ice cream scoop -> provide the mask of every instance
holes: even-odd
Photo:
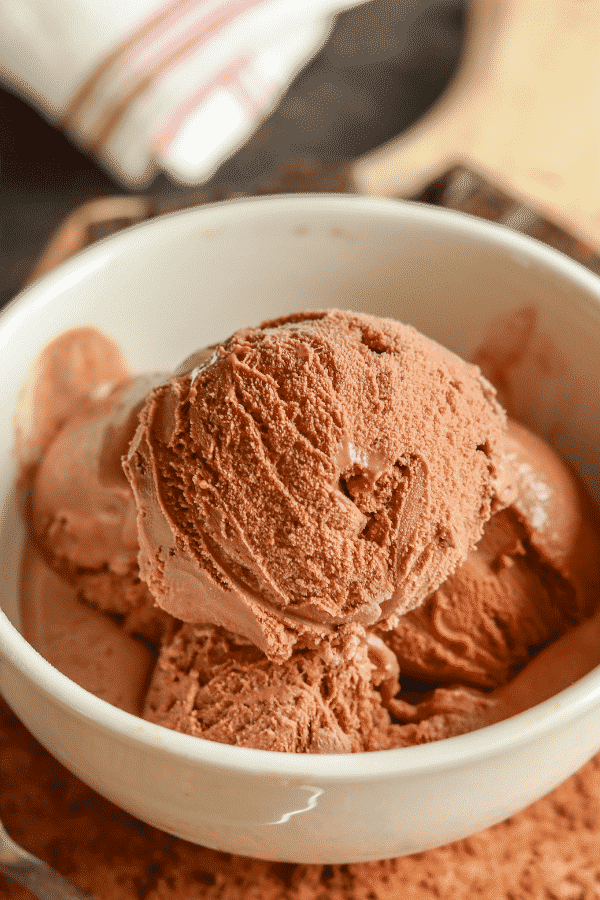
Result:
[[[600,590],[600,543],[588,497],[575,477],[544,441],[510,419],[505,442],[505,456],[513,471],[515,494],[512,504],[491,517],[478,544],[450,577],[418,608],[401,617],[392,632],[381,635],[397,655],[403,673],[433,684],[464,684],[487,690],[507,683],[542,648],[595,611]]]
[[[73,414],[79,405],[94,395],[98,397],[131,376],[119,347],[105,335],[90,327],[77,327],[64,332],[53,339],[37,357],[20,389],[15,428],[15,450],[23,476],[37,465],[61,427]]]
[[[316,646],[325,634],[344,624],[370,625],[418,606],[455,568],[481,536],[483,525],[502,502],[502,440],[506,421],[493,389],[477,370],[411,328],[390,320],[332,310],[295,315],[236,333],[189,372],[154,389],[141,410],[139,427],[123,464],[138,506],[139,569],[160,607],[185,622],[215,624],[243,636],[273,659],[287,659],[294,646]]]
[[[161,616],[139,575],[137,559],[138,549],[135,506],[129,484],[123,472],[121,460],[135,431],[138,411],[149,392],[165,375],[128,376],[115,385],[108,384],[105,391],[96,390],[79,399],[65,423],[57,429],[32,476],[28,505],[31,535],[52,568],[78,588],[84,598],[104,610],[122,616],[129,630],[157,637],[161,629]],[[70,340],[78,341],[77,333]],[[68,343],[64,335],[61,343]]]

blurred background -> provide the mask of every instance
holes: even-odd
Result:
[[[465,36],[465,3],[460,0],[372,0],[337,15],[325,44],[299,71],[277,105],[239,149],[221,163],[209,180],[201,185],[182,185],[163,173],[135,194],[150,198],[156,210],[195,203],[204,197],[253,192],[292,162],[301,160],[307,173],[312,163],[332,172],[405,131],[429,109],[449,83],[458,66]],[[9,83],[0,81],[0,305],[4,305],[23,286],[49,239],[72,212],[82,204],[99,197],[129,194],[132,190],[74,146],[61,131],[49,124]]]

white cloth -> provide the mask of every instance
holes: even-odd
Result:
[[[334,14],[357,4],[361,0],[13,0],[0,6],[0,76],[87,151],[128,187],[143,186],[161,169],[183,183],[200,183],[245,141],[273,107],[293,77],[326,39]]]

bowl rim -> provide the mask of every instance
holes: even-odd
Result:
[[[416,746],[351,754],[294,754],[226,745],[184,734],[150,723],[93,695],[54,668],[25,639],[0,608],[0,664],[4,663],[1,654],[49,697],[93,723],[98,728],[115,732],[124,740],[201,765],[250,774],[317,779],[323,782],[366,781],[448,770],[502,754],[532,742],[582,716],[600,702],[600,666],[549,699],[510,718],[466,734]],[[322,215],[352,211],[367,218],[393,218],[452,229],[453,233],[499,250],[521,254],[586,292],[593,307],[600,315],[600,277],[554,249],[533,238],[470,215],[417,202],[363,196],[318,193],[238,198],[178,211],[136,225],[100,241],[56,267],[10,301],[0,313],[0,350],[30,315],[60,297],[61,292],[135,247],[136,243],[153,243],[164,232],[180,226],[188,232],[203,225],[225,223],[232,214],[236,223],[266,215],[315,214]]]

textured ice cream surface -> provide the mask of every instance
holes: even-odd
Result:
[[[413,703],[400,696],[396,658],[386,667],[386,647],[379,639],[367,636],[359,626],[346,626],[333,637],[329,636],[315,649],[297,650],[282,664],[271,660],[250,643],[214,626],[174,625],[165,638],[150,684],[143,716],[148,720],[175,730],[214,741],[259,749],[301,753],[348,753],[390,749],[438,740],[470,731],[496,720],[499,703],[493,696],[460,685],[436,690]]]
[[[494,514],[486,525],[481,540],[457,569],[420,607],[401,617],[393,630],[382,636],[398,657],[402,673],[439,685],[457,683],[485,689],[497,687],[509,681],[539,650],[594,612],[600,595],[600,544],[592,525],[589,502],[573,475],[542,440],[511,420],[505,442],[506,455],[515,473],[516,499],[511,506]]]
[[[521,668],[538,649],[561,634],[578,620],[575,592],[570,584],[542,561],[529,542],[527,531],[511,508],[497,513],[490,522],[476,550],[472,551],[465,562],[417,609],[400,618],[396,627],[385,639],[398,655],[403,673],[444,684],[459,683],[485,688],[503,684]]]
[[[190,372],[156,388],[147,400],[125,466],[137,503],[140,571],[159,605],[177,618],[194,623],[211,623],[245,636],[274,659],[287,659],[294,646],[316,646],[323,635],[348,622],[365,626],[418,606],[461,562],[480,537],[485,523],[501,501],[502,451],[505,417],[491,386],[477,370],[411,328],[394,321],[332,310],[295,315],[236,333]]]
[[[202,738],[240,746],[288,752],[321,753],[346,753],[408,747],[461,735],[514,716],[551,697],[578,680],[600,663],[600,612],[596,612],[531,657],[518,674],[491,692],[459,683],[415,688],[414,679],[398,679],[397,659],[387,656],[385,643],[369,635],[367,641],[356,626],[325,640],[319,649],[296,650],[284,663],[273,662],[248,642],[216,627],[173,623],[164,640],[146,698],[144,717],[154,723]]]
[[[174,623],[163,643],[156,668],[149,688],[144,713],[146,719],[173,729],[223,743],[284,752],[343,753],[382,749],[394,746],[394,730],[377,688],[386,679],[393,694],[398,689],[394,658],[389,672],[381,663],[381,655],[392,655],[377,639],[368,643],[362,629],[350,626],[333,637],[327,637],[317,649],[300,650],[282,664],[270,660],[252,644],[218,627]]]
[[[129,376],[116,385],[104,382],[104,391],[98,386],[87,395],[80,397],[65,422],[59,425],[31,475],[27,507],[31,535],[50,566],[77,589],[85,600],[106,611],[123,617],[128,629],[158,639],[164,623],[164,614],[157,608],[144,583],[139,577],[136,511],[131,490],[122,468],[121,457],[126,452],[137,425],[139,408],[153,386],[162,378],[159,374],[134,377]],[[80,340],[76,331],[71,340]],[[64,335],[60,346],[68,343]]]

